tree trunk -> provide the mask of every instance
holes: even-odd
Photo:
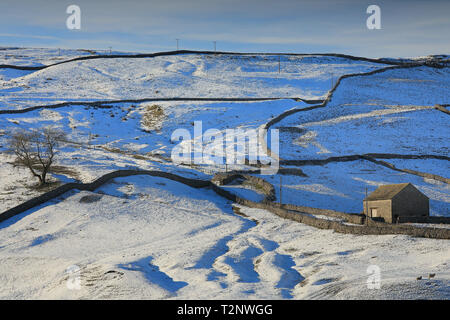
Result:
[[[43,169],[45,170],[43,171],[41,176],[40,181],[41,186],[46,184],[47,183],[46,180],[47,170]]]

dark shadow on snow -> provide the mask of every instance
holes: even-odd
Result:
[[[170,293],[175,294],[179,290],[184,287],[188,285],[188,283],[181,281],[175,281],[169,276],[165,272],[160,271],[159,267],[151,263],[154,258],[150,256],[136,261],[128,264],[121,264],[117,266],[121,268],[130,271],[137,271],[143,273],[148,282],[155,284],[159,286],[163,289],[170,292]]]

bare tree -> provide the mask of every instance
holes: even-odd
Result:
[[[17,160],[19,163],[28,167],[32,174],[40,180],[40,186],[47,184],[46,177],[54,161],[57,146],[61,140],[65,138],[65,134],[61,131],[50,128],[42,128],[42,129],[25,132],[17,132],[13,134],[10,140],[9,146],[12,152],[17,156]]]

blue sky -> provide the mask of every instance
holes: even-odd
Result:
[[[180,38],[180,49],[213,50],[213,41],[217,41],[217,49],[225,51],[258,52],[337,52],[372,57],[401,57],[434,54],[450,54],[450,0],[437,0],[423,1],[413,0],[381,1],[333,0],[164,0],[93,1],[81,0],[1,0],[0,23],[0,46],[81,48],[86,49],[106,49],[111,46],[113,50],[145,52],[176,50],[176,38]],[[81,9],[81,30],[67,30],[66,25],[66,7],[76,3]],[[366,28],[367,6],[375,4],[381,8],[381,30],[370,30]]]

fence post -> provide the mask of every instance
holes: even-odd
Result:
[[[280,198],[279,196],[280,208],[282,204],[282,177],[280,174]]]

